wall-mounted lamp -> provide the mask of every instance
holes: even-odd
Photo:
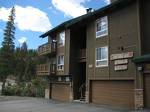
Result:
[[[143,72],[143,67],[142,66],[138,66],[137,69],[137,70],[141,72],[142,70]]]

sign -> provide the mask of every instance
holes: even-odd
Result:
[[[126,65],[118,65],[116,66],[115,67],[115,71],[127,70],[128,68],[128,66]]]
[[[126,58],[132,58],[134,54],[133,52],[129,52],[125,53],[117,54],[113,54],[110,56],[110,60],[125,59]]]
[[[120,60],[115,60],[114,63],[115,65],[119,65],[126,64],[128,63],[128,59],[124,59]]]
[[[91,64],[89,64],[89,68],[92,68],[94,66]]]

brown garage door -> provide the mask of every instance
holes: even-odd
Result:
[[[55,99],[61,101],[69,101],[70,91],[70,86],[67,84],[53,84],[52,87],[52,99]]]
[[[119,107],[132,108],[134,108],[134,85],[133,81],[92,81],[91,84],[92,84],[91,87],[92,94],[91,95],[91,100],[94,104],[95,103],[103,105],[107,105]]]
[[[150,108],[150,74],[145,74],[145,81],[144,79],[145,83],[145,91],[144,89],[145,97],[145,106],[149,108]]]

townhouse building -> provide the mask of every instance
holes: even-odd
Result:
[[[39,46],[38,51],[39,56],[45,56],[48,61],[37,66],[37,75],[49,78],[48,94],[49,98],[64,101],[72,101],[77,100],[84,101],[88,103],[92,103],[111,106],[135,109],[146,107],[150,107],[150,44],[150,31],[149,33],[150,25],[150,16],[148,13],[150,10],[150,0],[112,0],[111,4],[99,9],[94,11],[90,11],[86,14],[76,18],[72,19],[61,24],[52,29],[45,33],[40,36],[42,38],[48,38],[48,43]]]

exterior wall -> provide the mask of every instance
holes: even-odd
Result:
[[[100,78],[107,79],[109,78],[109,68],[107,67],[97,67],[96,69],[95,64],[95,53],[96,47],[100,47],[107,46],[108,44],[108,37],[106,36],[101,38],[100,36],[100,38],[96,38],[95,22],[94,20],[94,22],[90,23],[87,28],[87,74],[89,78],[94,79]],[[89,66],[93,66],[91,67],[89,69]]]
[[[66,31],[66,35],[65,39],[66,37],[65,44],[65,51],[64,64],[64,74],[66,75],[70,75],[69,72],[70,65],[69,64],[70,50],[70,31],[68,28]]]
[[[68,84],[53,84],[52,87],[52,99],[58,100],[61,101],[65,101],[69,102],[70,100],[70,85]]]
[[[56,64],[57,66],[58,56],[60,55],[64,55],[64,69],[62,70],[58,70],[57,68],[56,76],[59,75],[69,75],[69,59],[70,55],[69,57],[70,53],[70,30],[66,29],[68,30],[65,30],[65,45],[61,47],[57,46],[59,45],[57,43]],[[51,88],[50,90],[51,98],[56,100],[63,101],[68,101],[66,102],[70,101],[71,98],[70,98],[72,94],[71,93],[72,90],[71,89],[70,83],[66,82],[67,83],[63,82],[54,83],[56,82],[52,83],[50,88]],[[56,40],[58,41],[59,37],[59,32],[57,32]],[[49,60],[51,62],[52,60],[53,59]],[[58,78],[57,76],[56,78]]]
[[[65,31],[65,45],[61,47],[60,46],[59,48],[57,44],[57,58],[58,56],[63,54],[64,56],[64,70],[58,70],[57,68],[57,75],[69,75],[69,61],[70,47],[70,30],[68,29],[66,30]],[[59,33],[58,31],[56,39],[58,40],[59,38]]]
[[[141,74],[137,71],[135,70],[137,69],[131,58],[128,59],[128,61],[127,66],[128,66],[127,70],[117,71],[115,71],[114,66],[115,68],[114,61],[110,60],[111,55],[114,54],[120,54],[129,52],[133,52],[135,56],[139,56],[141,52],[140,39],[141,38],[140,34],[139,17],[138,8],[139,8],[137,3],[134,3],[125,8],[123,8],[117,11],[108,14],[103,16],[108,16],[108,36],[98,38],[97,39],[95,34],[96,32],[95,21],[92,22],[87,25],[87,66],[86,70],[87,74],[87,81],[88,87],[86,91],[87,95],[90,97],[86,98],[90,101],[93,93],[91,91],[92,87],[90,82],[95,80],[100,82],[105,80],[106,81],[107,80],[111,82],[111,80],[115,81],[120,80],[125,82],[129,80],[133,81],[133,94],[130,96],[134,97],[134,89],[137,88],[141,88],[141,84],[138,83],[142,82]],[[105,47],[103,46],[108,46],[109,52],[108,51],[109,57],[109,62],[108,67],[95,67],[95,48],[100,47]],[[137,100],[133,98],[132,99],[132,105],[134,105],[134,100]],[[140,80],[141,81],[136,81],[136,80]],[[98,19],[100,18],[95,18]]]
[[[134,52],[134,56],[136,56],[140,55],[140,51],[139,50],[140,48],[138,40],[138,25],[137,10],[137,6],[138,5],[134,4],[129,6],[128,7],[113,13],[109,15],[109,53],[110,55],[113,54],[128,52]],[[130,58],[128,64],[128,69],[125,71],[121,71],[119,72],[114,70],[114,61],[110,61],[109,65],[110,69],[110,78],[113,79],[134,79],[134,78],[136,74],[136,69],[133,62],[132,63]],[[120,47],[123,47],[124,50],[121,50]]]
[[[137,14],[137,8],[136,4],[133,4],[123,9],[112,13],[108,15],[108,20],[109,32],[108,36],[97,38],[96,39],[95,32],[96,32],[95,27],[95,21],[90,23],[87,28],[87,75],[89,79],[134,79],[136,73],[136,69],[134,65],[135,64],[131,62],[131,58],[130,60],[129,58],[128,69],[125,71],[116,72],[114,69],[114,62],[109,60],[109,64],[108,67],[95,67],[95,48],[97,47],[108,46],[109,48],[109,56],[110,58],[111,54],[115,54],[129,52],[134,52],[134,56],[138,56],[140,51],[139,50],[138,33],[137,34],[138,30],[137,21],[138,23]],[[120,46],[124,47],[124,50],[122,52],[119,48]]]

